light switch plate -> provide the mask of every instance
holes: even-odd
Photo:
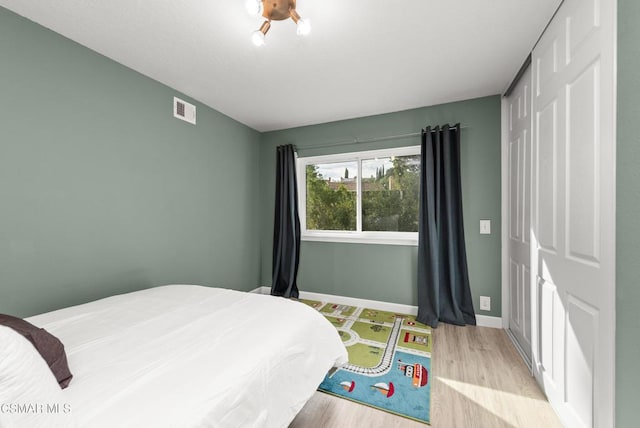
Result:
[[[489,311],[491,310],[491,298],[488,296],[480,296],[480,310]]]
[[[480,220],[480,234],[491,234],[491,220]]]

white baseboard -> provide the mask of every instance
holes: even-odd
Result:
[[[478,326],[494,328],[503,329],[503,324],[501,317],[491,316],[476,314],[476,321]]]
[[[360,307],[366,307],[379,310],[393,312],[403,313],[411,315],[417,315],[418,310],[417,306],[393,303],[342,296],[311,292],[300,291],[300,298],[312,300],[317,300],[321,301]],[[476,314],[476,318],[477,326],[495,328],[502,328],[502,319],[499,317],[480,315]],[[270,294],[270,287],[262,286],[251,291],[251,293],[262,294]]]

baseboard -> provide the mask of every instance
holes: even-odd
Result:
[[[502,317],[488,316],[484,315],[476,314],[476,321],[478,326],[494,328],[503,329]]]
[[[347,305],[354,306],[371,308],[384,311],[403,313],[411,315],[417,315],[418,310],[417,306],[402,304],[384,302],[380,301],[341,296],[304,291],[300,291],[300,298]],[[502,328],[502,319],[498,317],[481,315],[476,315],[477,325],[483,327],[498,328]],[[270,287],[262,286],[251,291],[251,293],[262,294],[270,294]]]

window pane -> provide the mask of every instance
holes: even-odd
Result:
[[[418,232],[418,224],[420,155],[410,155],[362,160],[362,203],[363,231],[385,231]]]
[[[306,230],[335,230],[356,231],[357,176],[357,161],[317,164],[306,165]]]

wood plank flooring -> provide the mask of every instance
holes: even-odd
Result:
[[[452,428],[543,427],[547,428],[562,427],[558,419],[511,342],[503,330],[483,327],[458,327],[441,323],[433,332],[434,348],[432,359],[431,426],[437,428]],[[426,425],[317,391],[290,425],[290,428],[352,428],[356,427],[383,428],[424,428]]]

